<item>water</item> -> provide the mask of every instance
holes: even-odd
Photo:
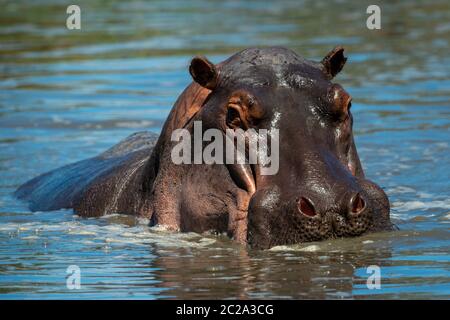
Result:
[[[378,2],[382,9],[382,31],[370,31],[365,27],[367,2],[296,1],[266,4],[261,1],[230,2],[192,1],[139,1],[113,3],[109,1],[77,1],[82,11],[82,31],[70,31],[65,28],[65,4],[61,1],[1,1],[0,22],[0,298],[96,298],[338,298],[450,298],[450,185],[450,57],[450,4],[447,0],[416,2]],[[350,60],[337,80],[352,94],[356,144],[367,175],[383,187],[391,199],[393,220],[402,231],[369,235],[364,237],[275,248],[269,251],[247,250],[220,236],[191,234],[174,234],[148,228],[145,221],[114,215],[99,219],[81,219],[68,210],[32,213],[10,195],[21,183],[45,171],[98,154],[133,132],[148,129],[158,132],[174,101],[190,80],[186,67],[194,54],[204,54],[216,63],[244,47],[278,45],[290,47],[308,58],[320,59],[337,43],[345,46]],[[70,264],[81,267],[81,290],[69,290],[66,286],[66,269]],[[369,265],[381,266],[381,289],[369,290],[366,284]]]

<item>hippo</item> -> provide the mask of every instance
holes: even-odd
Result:
[[[150,132],[137,132],[96,157],[70,164],[41,175],[20,186],[15,193],[18,198],[28,202],[31,211],[43,211],[71,208],[80,217],[99,217],[113,212],[148,218],[150,226],[161,226],[170,231],[226,234],[238,243],[257,249],[343,237],[356,237],[370,232],[394,230],[395,226],[390,222],[390,207],[388,197],[379,186],[365,177],[356,148],[352,130],[351,95],[340,85],[332,81],[346,63],[343,46],[333,48],[320,62],[307,60],[289,49],[280,47],[248,48],[215,65],[203,56],[194,56],[188,68],[193,80],[177,99],[164,124],[159,136]],[[172,138],[174,130],[183,129],[193,135],[194,123],[203,123],[203,130],[214,128],[220,130],[276,129],[279,133],[279,168],[276,174],[261,175],[262,164],[241,163],[237,164],[175,164],[170,154],[176,143]]]

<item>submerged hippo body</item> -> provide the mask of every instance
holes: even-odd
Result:
[[[137,215],[149,218],[152,225],[162,225],[171,230],[201,232],[209,231],[224,232],[237,241],[258,248],[267,248],[278,245],[321,240],[334,237],[356,236],[372,231],[391,230],[388,199],[380,187],[365,178],[354,143],[352,131],[351,97],[340,85],[330,82],[346,63],[342,47],[336,47],[319,63],[306,60],[285,48],[246,49],[215,66],[205,58],[197,57],[192,60],[189,70],[194,80],[179,97],[171,111],[159,137],[147,132],[134,134],[101,155],[63,167],[37,177],[22,185],[15,193],[19,198],[29,201],[31,210],[37,211],[73,208],[76,213],[84,217],[95,217],[110,213],[121,213]],[[229,165],[223,164],[174,164],[170,154],[176,142],[171,140],[172,131],[183,127],[193,133],[194,121],[201,121],[204,130],[214,128],[223,132],[227,129],[279,129],[279,171],[273,175],[262,175],[260,164]]]

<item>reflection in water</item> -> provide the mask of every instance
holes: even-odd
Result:
[[[304,298],[308,299],[335,298],[351,298],[353,286],[359,282],[353,276],[357,268],[379,263],[380,259],[388,259],[390,250],[384,249],[376,252],[369,258],[359,258],[353,254],[346,252],[335,253],[323,252],[319,253],[285,252],[270,253],[262,252],[249,252],[241,248],[222,253],[209,253],[179,249],[174,256],[163,251],[155,261],[154,266],[161,270],[155,272],[162,281],[158,286],[171,288],[164,293],[179,297],[200,298],[207,299],[211,292],[215,292],[215,297],[222,299],[228,298],[233,299],[277,298]],[[230,254],[233,258],[230,262]]]
[[[261,1],[135,1],[125,2],[81,0],[82,30],[67,31],[64,19],[66,4],[56,0],[33,1],[21,0],[4,3],[0,12],[0,235],[0,298],[202,298],[450,298],[450,238],[449,234],[450,208],[449,195],[450,165],[448,158],[450,143],[450,61],[448,56],[450,36],[450,3],[445,0],[421,3],[381,1],[382,29],[374,32],[366,28],[366,8],[372,1],[336,2],[305,0],[268,3]],[[194,54],[205,54],[215,63],[244,47],[278,45],[290,47],[308,58],[319,59],[338,43],[345,46],[349,61],[337,80],[352,94],[355,138],[359,153],[368,177],[380,183],[391,199],[393,220],[402,231],[277,248],[267,251],[246,250],[222,236],[169,233],[148,228],[145,221],[114,215],[99,219],[80,219],[67,210],[44,213],[32,213],[10,196],[14,189],[29,178],[62,165],[96,155],[135,131],[146,130],[159,131],[175,99],[190,81],[186,66]],[[71,263],[81,267],[81,290],[73,291],[66,288],[66,269]],[[366,285],[369,265],[381,266],[381,290],[369,290]]]

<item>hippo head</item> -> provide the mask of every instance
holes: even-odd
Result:
[[[237,187],[248,192],[247,243],[256,248],[268,248],[272,246],[322,240],[331,238],[357,236],[372,231],[392,229],[389,214],[389,200],[380,187],[365,178],[355,146],[352,129],[351,96],[342,86],[331,81],[341,71],[346,61],[343,47],[337,47],[325,56],[321,62],[309,61],[284,48],[248,49],[238,53],[216,66],[203,57],[195,57],[190,64],[190,72],[195,82],[211,91],[204,104],[198,117],[208,128],[229,129],[279,129],[279,168],[277,173],[272,175],[261,175],[261,165],[231,165],[227,167]]]

